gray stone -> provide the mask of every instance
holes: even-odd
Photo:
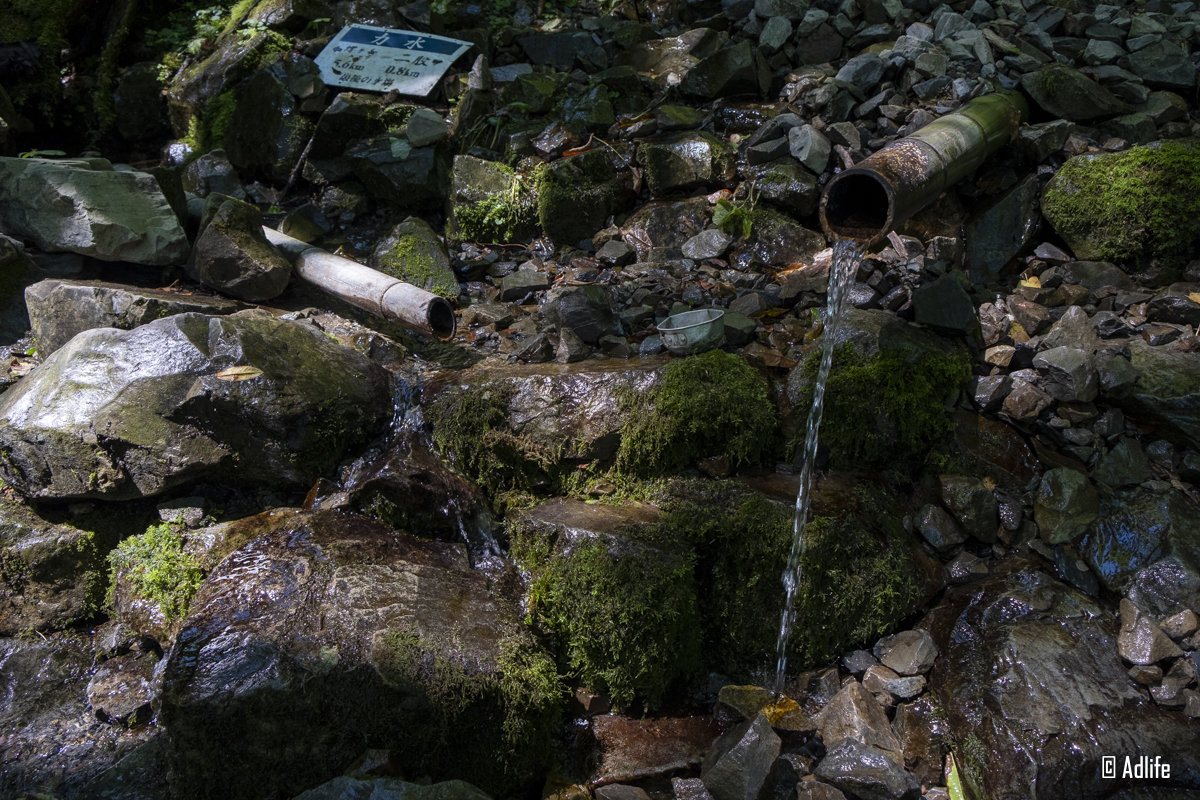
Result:
[[[826,247],[825,240],[821,234],[804,227],[785,215],[760,206],[752,215],[752,241],[740,241],[736,246],[730,260],[741,269],[747,269],[756,263],[769,266],[782,267],[800,263],[811,263],[814,256]]]
[[[938,18],[934,29],[933,40],[939,42],[962,32],[975,29],[974,25],[968,21],[960,14],[949,12],[943,14]]]
[[[1176,614],[1171,616],[1161,622],[1161,626],[1166,634],[1174,640],[1186,638],[1200,628],[1200,620],[1195,612],[1190,609],[1186,609]]]
[[[642,144],[638,149],[638,160],[645,168],[647,185],[654,196],[710,185],[720,185],[730,180],[735,174],[734,165],[735,152],[718,137],[707,132],[681,132]]]
[[[106,261],[123,261],[154,266],[182,263],[188,256],[188,243],[184,230],[155,178],[149,173],[114,171],[103,160],[57,162],[36,158],[0,158],[0,231],[32,240],[40,249],[51,252],[72,252]]]
[[[704,58],[685,75],[679,89],[686,95],[711,100],[737,94],[749,94],[761,96],[768,90],[770,82],[770,70],[762,54],[747,41],[743,41],[733,46],[720,50]]]
[[[793,30],[792,24],[786,17],[776,16],[769,19],[759,36],[759,45],[771,53],[778,51],[791,37]]]
[[[1080,72],[1062,64],[1053,63],[1044,66],[1036,72],[1027,73],[1022,78],[1022,85],[1038,105],[1051,115],[1075,122],[1085,121],[1126,111],[1128,107],[1105,88]]]
[[[995,542],[999,525],[999,505],[992,490],[980,479],[967,476],[941,475],[939,481],[941,486],[942,500],[967,533],[984,542]]]
[[[372,197],[399,208],[408,209],[432,209],[442,207],[450,189],[452,170],[448,152],[444,144],[417,148],[398,136],[381,136],[360,141],[349,147],[345,153],[352,169]]]
[[[1094,478],[1099,482],[1114,488],[1136,485],[1149,480],[1153,477],[1149,461],[1137,440],[1123,436],[1114,447],[1101,458],[1093,473]]]
[[[1172,666],[1158,686],[1151,687],[1150,692],[1155,702],[1160,706],[1171,708],[1183,708],[1188,700],[1182,691],[1196,680],[1196,668],[1190,658],[1180,658]]]
[[[1007,375],[983,376],[977,380],[973,398],[975,403],[981,411],[988,412],[998,410],[1011,389],[1013,380]]]
[[[408,119],[405,130],[405,134],[408,141],[412,146],[417,148],[429,146],[441,141],[449,136],[449,127],[440,115],[429,109],[419,108]]]
[[[1071,122],[1064,120],[1053,121],[1020,127],[1015,143],[1032,161],[1040,163],[1053,154],[1062,150],[1074,128]]]
[[[862,684],[865,689],[873,694],[882,705],[889,707],[894,704],[894,700],[887,686],[889,682],[898,678],[895,672],[884,666],[872,666],[866,670],[862,678]]]
[[[828,743],[826,755],[818,766],[815,773],[821,780],[831,784],[837,788],[863,800],[917,800],[921,794],[921,787],[914,777],[904,770],[898,758],[873,746],[850,739],[844,739]]]
[[[1085,350],[1062,346],[1040,352],[1034,359],[1033,365],[1042,374],[1041,387],[1054,398],[1062,402],[1090,402],[1096,398],[1099,392],[1099,379],[1097,370],[1091,355]]]
[[[1012,389],[1005,398],[1002,407],[1003,412],[1018,421],[1030,421],[1036,418],[1055,401],[1051,396],[1030,382],[1020,379],[1014,379]]]
[[[217,193],[244,200],[248,197],[242,185],[240,176],[225,154],[224,150],[216,149],[199,157],[187,165],[183,172],[182,181],[185,190],[202,198],[212,193]]]
[[[1120,601],[1121,626],[1117,641],[1119,651],[1122,658],[1133,664],[1150,665],[1166,659],[1181,656],[1182,652],[1150,617],[1146,615],[1126,598]]]
[[[0,444],[8,455],[0,467],[0,477],[26,497],[44,499],[127,499],[150,496],[204,477],[306,489],[334,465],[348,447],[378,433],[392,413],[386,373],[367,358],[337,344],[309,325],[275,319],[255,310],[222,317],[182,314],[155,321],[130,331],[98,329],[80,333],[0,398]],[[225,381],[216,375],[233,366],[259,368],[263,373],[248,380]]]
[[[743,346],[753,341],[758,323],[746,315],[735,311],[727,310],[722,318],[724,325],[726,343],[730,346]]]
[[[648,794],[642,788],[621,784],[607,784],[607,785],[599,787],[594,791],[594,796],[602,800],[650,800]]]
[[[1050,349],[1063,347],[1082,351],[1090,362],[1091,354],[1100,345],[1096,330],[1086,312],[1080,306],[1071,306],[1052,327],[1043,340],[1043,347]]]
[[[940,551],[946,551],[966,541],[967,536],[945,509],[938,505],[928,504],[922,508],[918,517],[917,526],[920,533],[931,546]]]
[[[1149,85],[1159,88],[1185,92],[1193,91],[1196,83],[1196,68],[1187,55],[1172,43],[1160,42],[1143,48],[1127,57],[1128,69],[1140,77]]]
[[[956,335],[978,334],[979,324],[974,303],[956,274],[947,274],[933,282],[923,285],[912,293],[911,300],[916,321],[941,332]]]
[[[543,291],[549,288],[551,284],[550,276],[546,273],[534,270],[523,270],[519,269],[503,277],[499,298],[502,302],[523,301],[530,293]]]
[[[855,675],[861,674],[871,667],[878,665],[878,661],[870,652],[863,650],[854,650],[842,657],[843,665],[848,672]]]
[[[951,585],[960,585],[980,579],[991,573],[984,561],[968,551],[963,550],[950,561],[946,566],[947,583]]]
[[[87,687],[87,701],[93,712],[100,721],[116,725],[128,726],[148,723],[152,715],[151,703],[156,700],[160,687],[160,677],[155,668],[160,661],[150,653],[129,653],[105,660],[93,675]]]
[[[260,176],[273,181],[284,182],[288,180],[315,128],[300,111],[295,98],[288,88],[288,65],[282,61],[259,70],[234,89],[233,106],[223,144],[230,161],[245,177]]]
[[[986,281],[996,276],[1003,267],[1027,245],[1040,228],[1041,217],[1037,205],[1041,184],[1036,176],[1031,176],[1002,195],[968,220],[964,228],[966,242],[965,263],[968,276],[976,282]]]
[[[623,266],[632,261],[636,254],[635,249],[625,242],[618,239],[612,239],[600,247],[596,252],[596,258],[603,263],[616,266]]]
[[[757,197],[774,205],[796,217],[810,216],[816,210],[820,195],[820,188],[817,176],[786,154],[782,158],[754,166],[747,165],[741,172],[745,179],[754,181]]]
[[[808,11],[810,3],[806,0],[755,0],[754,5],[755,14],[760,18],[769,19],[775,17],[782,17],[788,20],[793,21],[802,19]]]
[[[708,258],[719,258],[727,251],[733,241],[732,236],[718,229],[706,229],[684,243],[682,250],[684,257],[696,260],[702,260]]]
[[[820,713],[818,719],[819,731],[824,742],[832,742],[843,739],[852,739],[880,749],[899,757],[901,748],[880,705],[863,685],[855,681],[846,684]]]
[[[832,146],[827,137],[821,132],[809,125],[804,125],[799,127],[791,129],[788,134],[789,147],[791,155],[803,165],[816,174],[824,172],[828,161]]]
[[[1121,268],[1111,263],[1090,261],[1085,260],[1066,263],[1055,268],[1056,274],[1067,284],[1081,285],[1091,290],[1095,290],[1105,286],[1113,286],[1123,290],[1133,288],[1133,281]]]
[[[887,64],[875,53],[869,52],[849,59],[836,75],[836,79],[853,85],[865,94],[869,94],[872,89],[876,86],[882,77]]]
[[[1090,66],[1096,66],[1114,63],[1123,56],[1128,55],[1127,51],[1116,43],[1097,39],[1089,40],[1082,57],[1084,63]]]
[[[887,683],[887,690],[893,695],[902,699],[911,699],[917,697],[925,690],[927,682],[924,676],[919,675],[907,677],[899,677],[892,680]]]
[[[293,800],[491,800],[490,796],[471,784],[460,780],[453,780],[425,785],[407,782],[396,778],[380,777],[379,778],[340,776],[298,795]]]
[[[241,304],[220,298],[139,288],[95,281],[47,279],[28,287],[25,296],[33,331],[37,340],[39,355],[44,358],[59,349],[80,332],[97,328],[114,328],[129,330],[173,314],[192,312],[214,315],[231,314],[243,308]]]
[[[546,321],[557,329],[569,328],[585,342],[594,344],[603,336],[617,332],[618,327],[611,305],[612,301],[609,288],[601,286],[575,286],[550,289],[542,303]]]
[[[1099,497],[1094,487],[1085,475],[1066,467],[1048,470],[1042,477],[1035,500],[1034,513],[1042,539],[1052,546],[1070,541],[1087,530],[1090,525],[1099,515]]]
[[[1104,122],[1098,126],[1101,131],[1115,138],[1121,139],[1131,144],[1147,144],[1159,137],[1154,121],[1144,113],[1135,113],[1120,116]]]
[[[721,737],[731,744],[726,751],[710,763],[708,758],[700,778],[714,800],[756,800],[775,760],[779,754],[782,743],[766,718],[760,714]]]
[[[561,328],[556,354],[556,361],[563,364],[581,361],[591,355],[591,348],[570,328]]]
[[[277,297],[286,288],[292,272],[292,264],[268,241],[262,230],[262,216],[257,207],[234,198],[213,194],[207,200],[201,227],[186,267],[188,275],[194,280],[241,300],[259,302]]]
[[[874,652],[883,665],[887,666],[901,676],[912,676],[928,673],[938,655],[938,649],[929,634],[923,630],[908,630],[882,639],[875,645]]]
[[[449,254],[444,242],[426,221],[414,217],[410,217],[394,227],[378,241],[367,263],[372,268],[424,290],[451,299],[458,297],[460,288],[450,262]],[[502,296],[501,301],[510,299]]]
[[[1154,425],[1160,434],[1169,438],[1177,444],[1200,449],[1200,371],[1195,370],[1195,355],[1163,347],[1152,347],[1139,338],[1127,340],[1131,359],[1114,358],[1108,363],[1120,366],[1124,380],[1102,385],[1102,399],[1143,423]]]

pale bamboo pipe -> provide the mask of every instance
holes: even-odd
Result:
[[[268,240],[293,262],[295,272],[300,278],[322,290],[356,307],[442,341],[450,340],[456,332],[456,322],[452,307],[446,299],[346,258],[334,255],[263,225],[263,230]]]

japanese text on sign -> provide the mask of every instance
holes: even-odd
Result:
[[[406,95],[427,96],[455,60],[473,45],[469,42],[427,34],[354,24],[344,28],[333,38],[316,59],[323,80],[327,85],[344,87],[360,91],[385,92],[393,90]]]

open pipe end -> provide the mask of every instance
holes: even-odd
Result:
[[[456,332],[456,321],[452,307],[446,299],[439,297],[429,302],[427,317],[428,325],[433,336],[440,341],[450,340]]]
[[[821,224],[827,233],[842,239],[854,239],[873,244],[881,240],[891,229],[894,223],[895,203],[892,187],[882,178],[871,171],[852,168],[834,177],[827,186],[823,194],[820,207]]]

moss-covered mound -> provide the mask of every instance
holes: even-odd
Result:
[[[833,365],[826,387],[820,441],[831,448],[834,466],[842,469],[883,468],[919,463],[934,445],[953,428],[953,404],[971,376],[969,359],[965,356],[928,353],[912,359],[910,352],[885,349],[870,357],[846,343],[835,350]],[[797,447],[801,446],[812,397],[812,384],[819,370],[820,350],[815,348],[802,367],[807,384],[798,406]]]
[[[1042,211],[1057,233],[1067,242],[1078,259],[1119,262],[1142,262],[1158,257],[1175,266],[1195,255],[1200,237],[1200,197],[1195,188],[1200,185],[1200,141],[1185,140],[1157,143],[1119,153],[1079,156],[1068,161],[1047,185],[1042,198]]]
[[[183,550],[183,541],[179,527],[165,523],[151,526],[144,534],[125,539],[108,556],[112,569],[112,581],[109,592],[109,606],[114,603],[116,583],[121,579],[127,582],[130,594],[156,606],[168,625],[185,616],[191,601],[203,580],[203,574],[198,558]]]

